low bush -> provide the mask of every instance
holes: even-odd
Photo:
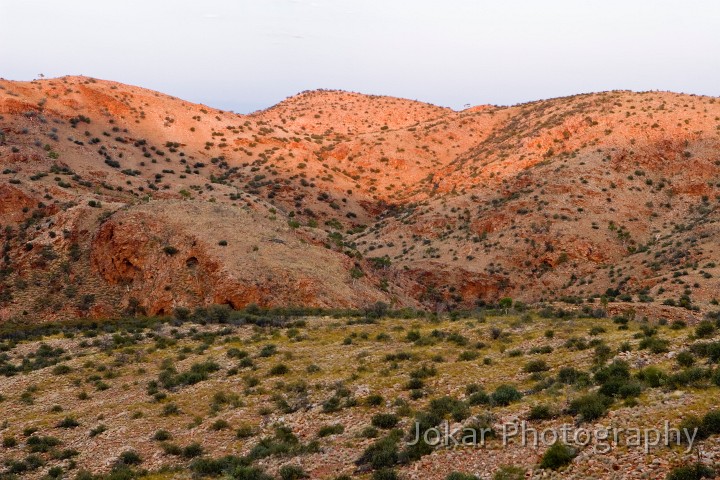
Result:
[[[612,400],[606,396],[598,393],[589,393],[571,401],[568,410],[569,413],[575,415],[579,415],[582,421],[592,421],[604,416],[612,402]]]
[[[560,442],[556,442],[546,450],[542,457],[540,464],[541,468],[556,470],[569,464],[576,455],[576,451],[571,447]]]

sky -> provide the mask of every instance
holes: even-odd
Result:
[[[662,0],[335,0],[0,0],[0,78],[29,81],[40,76],[83,75],[142,86],[217,108],[244,113],[268,107],[303,90],[327,88],[410,98],[459,109],[467,105],[491,104],[504,105],[580,93],[617,89],[662,90],[720,96],[720,2],[695,0],[670,1]]]

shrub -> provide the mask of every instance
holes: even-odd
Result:
[[[263,438],[252,448],[247,457],[252,460],[255,460],[276,455],[295,455],[317,451],[317,445],[313,442],[307,445],[302,445],[291,429],[285,426],[276,426],[273,437],[267,437]]]
[[[467,403],[472,406],[485,405],[489,404],[491,400],[489,395],[483,390],[479,390],[470,394],[467,400]]]
[[[695,332],[695,336],[699,338],[707,338],[713,335],[715,331],[715,325],[708,320],[702,320],[696,327]]]
[[[232,455],[228,455],[220,458],[199,458],[194,460],[190,465],[190,469],[196,475],[202,477],[210,476],[214,477],[219,476],[225,473],[229,474],[237,469],[246,468],[248,462],[245,458],[237,457]],[[237,475],[231,476],[234,478],[245,478],[255,480],[265,479],[272,480],[268,475],[262,476],[262,470],[257,470],[254,472],[241,472]],[[240,475],[251,475],[243,477]]]
[[[103,424],[101,424],[97,426],[90,430],[89,435],[91,438],[96,436],[106,431],[107,427]]]
[[[557,378],[559,382],[569,385],[576,383],[583,373],[579,371],[572,367],[563,367],[559,370]]]
[[[142,460],[140,456],[136,451],[132,450],[127,450],[120,454],[117,461],[117,465],[123,465],[128,466],[141,464]]]
[[[199,443],[195,442],[188,445],[182,449],[182,456],[188,459],[197,457],[203,454],[203,447]]]
[[[210,430],[217,431],[226,429],[230,427],[229,423],[226,420],[222,419],[218,419],[210,426]]]
[[[183,451],[181,447],[179,445],[172,443],[167,442],[163,442],[161,445],[163,452],[167,455],[181,456]]]
[[[280,468],[279,473],[281,480],[297,480],[307,478],[310,476],[299,466],[293,465],[285,465]]]
[[[657,367],[653,366],[649,366],[641,370],[637,374],[637,378],[642,381],[646,383],[650,388],[656,388],[664,385],[667,380],[667,376],[662,370]]]
[[[469,407],[463,402],[457,399],[447,396],[443,396],[430,401],[428,412],[431,416],[443,418],[449,415],[456,421],[460,421],[466,418],[470,415]]]
[[[612,400],[606,396],[598,393],[590,393],[575,399],[569,404],[568,412],[574,415],[580,415],[582,421],[591,421],[600,418],[606,414],[607,410],[612,403]]]
[[[344,432],[344,426],[340,424],[335,424],[333,425],[326,425],[321,427],[318,432],[318,437],[324,437],[332,435],[340,434]]]
[[[720,433],[720,410],[714,410],[706,413],[702,420],[702,425],[701,429],[705,436],[714,435]]]
[[[666,383],[672,388],[676,389],[680,387],[698,385],[702,384],[709,377],[709,370],[706,370],[699,367],[691,367],[669,376]]]
[[[536,405],[532,407],[528,415],[528,420],[545,420],[553,418],[554,414],[550,406],[541,404],[540,405]]]
[[[368,465],[375,469],[389,468],[396,464],[398,460],[398,446],[399,436],[394,432],[387,436],[377,440],[367,448],[355,462],[359,466]],[[418,441],[418,444],[423,443]]]
[[[493,476],[493,480],[525,480],[525,469],[512,465],[504,465],[497,470]]]
[[[242,424],[236,431],[236,436],[238,439],[242,439],[251,437],[255,435],[255,428],[248,424]]]
[[[522,398],[522,394],[513,386],[505,384],[498,386],[491,396],[491,400],[493,404],[501,406],[506,406],[513,402],[520,400]]]
[[[152,440],[159,441],[165,441],[169,440],[173,437],[172,436],[168,431],[161,429],[155,432],[152,438]]]
[[[269,374],[273,376],[278,376],[287,374],[290,370],[288,366],[282,363],[274,365],[271,369],[270,368]]]
[[[63,375],[71,372],[72,370],[70,367],[64,364],[60,364],[62,365],[58,365],[53,368],[52,373],[55,375]]]
[[[546,371],[550,368],[544,360],[533,360],[527,363],[526,363],[523,369],[525,373],[533,373]]]
[[[540,467],[548,469],[556,470],[570,463],[577,453],[573,448],[560,442],[556,442],[546,450],[541,460]]]
[[[677,355],[676,360],[679,366],[684,367],[689,367],[693,365],[695,361],[694,357],[692,353],[688,351],[682,351]]]
[[[461,352],[461,353],[458,358],[458,361],[472,361],[477,359],[480,355],[480,353],[476,351],[472,350],[468,350]]]
[[[56,425],[60,428],[75,428],[79,426],[79,422],[72,417],[66,417]]]
[[[680,436],[680,440],[684,442],[687,441],[686,435],[682,432],[690,432],[691,437],[693,432],[697,431],[696,438],[699,440],[706,438],[705,432],[703,426],[703,420],[695,415],[686,415],[680,423],[679,428],[681,432]]]
[[[380,406],[383,402],[384,400],[382,396],[378,394],[372,394],[367,397],[366,401],[367,405],[372,406]]]
[[[667,339],[663,339],[655,337],[646,337],[641,340],[638,346],[639,349],[648,349],[654,354],[666,353],[669,351],[669,347],[670,343]]]
[[[474,475],[456,472],[453,472],[448,475],[447,476],[445,480],[479,480],[479,477],[478,477]]]
[[[395,427],[398,422],[398,418],[395,414],[387,413],[380,413],[373,416],[371,420],[371,424],[375,427],[385,429],[391,429]]]
[[[704,478],[715,478],[715,471],[711,468],[696,462],[696,465],[677,467],[670,471],[666,477],[666,480],[700,480]]]
[[[387,468],[374,472],[371,478],[373,480],[399,480],[398,476],[394,470]]]
[[[379,431],[375,427],[369,426],[363,429],[360,434],[360,437],[367,438],[377,438],[379,434]]]
[[[264,345],[258,354],[259,357],[269,357],[274,355],[277,353],[277,349],[276,345],[272,344],[266,344],[268,345]]]
[[[16,438],[12,436],[7,436],[3,438],[2,442],[2,446],[5,448],[11,448],[16,447],[18,443]]]
[[[27,442],[28,449],[32,453],[45,453],[49,451],[54,447],[56,447],[62,443],[57,438],[53,437],[40,437],[33,435],[28,437]]]

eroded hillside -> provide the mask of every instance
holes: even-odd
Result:
[[[0,316],[35,318],[114,315],[120,312],[162,314],[177,308],[223,303],[239,308],[249,304],[359,307],[380,301],[396,306],[466,307],[508,296],[525,301],[610,297],[651,305],[674,304],[690,309],[707,305],[718,296],[718,196],[720,185],[720,107],[714,98],[665,93],[607,92],[542,101],[510,107],[476,107],[458,112],[413,101],[333,91],[305,92],[251,116],[224,112],[139,88],[81,76],[29,82],[0,81],[0,221],[4,250],[0,280]]]

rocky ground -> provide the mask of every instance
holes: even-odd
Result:
[[[238,478],[300,478],[444,479],[454,471],[484,479],[541,478],[663,478],[674,469],[699,460],[709,468],[720,461],[719,426],[713,422],[720,380],[717,314],[710,312],[686,322],[679,307],[675,319],[650,322],[627,304],[608,304],[611,315],[600,319],[599,304],[584,309],[480,310],[450,316],[362,314],[296,317],[264,312],[235,312],[219,307],[193,313],[177,311],[177,319],[139,319],[61,327],[42,332],[16,328],[2,334],[0,372],[2,478],[93,478],[185,478],[227,475]],[[524,424],[539,431],[568,425],[575,429],[632,428],[698,427],[701,433],[694,445],[634,446],[627,438],[608,443],[595,439],[584,446],[567,441],[573,449],[556,463],[548,463],[548,444],[523,445],[516,435],[504,445],[503,432]],[[417,418],[428,424],[493,429],[484,445],[414,449],[408,447]],[[208,461],[230,456],[224,463]]]

